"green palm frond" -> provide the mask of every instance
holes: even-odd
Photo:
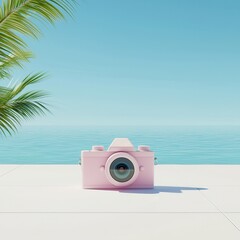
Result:
[[[29,75],[22,81],[18,84],[12,87],[0,87],[0,131],[4,136],[7,133],[11,135],[12,132],[16,132],[18,126],[21,125],[21,121],[27,119],[31,118],[37,115],[43,115],[49,111],[46,106],[46,104],[41,100],[48,95],[45,92],[32,90],[27,92],[26,89],[29,85],[35,84],[42,80],[46,75],[42,73],[37,73],[39,74]]]
[[[2,0],[2,4],[0,7],[0,79],[11,76],[10,70],[17,66],[22,67],[22,63],[32,57],[32,53],[28,49],[24,36],[29,36],[37,38],[41,32],[37,24],[37,20],[50,22],[52,24],[58,19],[64,18],[64,13],[71,15],[76,4],[76,0]],[[38,82],[46,75],[41,73],[39,74],[29,75],[21,82],[19,84],[12,87],[0,87],[0,134],[6,135],[15,132],[23,120],[31,118],[37,115],[41,115],[49,111],[46,106],[47,106],[42,100],[46,95],[46,93],[42,91],[26,91],[27,87]]]
[[[58,19],[64,18],[64,12],[69,13],[67,14],[72,15],[73,9],[76,2],[75,0],[2,0],[2,5],[0,9],[0,73],[0,78],[9,76],[9,68],[17,65],[21,65],[21,62],[28,60],[30,56],[27,52],[27,45],[21,35],[26,35],[36,38],[40,35],[40,30],[36,23],[37,22],[32,20],[35,19],[49,22],[52,24]],[[2,65],[6,66],[3,68],[1,67]]]
[[[10,71],[10,69],[16,66],[23,67],[22,62],[27,60],[33,56],[34,55],[30,52],[25,51],[27,52],[22,52],[22,55],[20,56],[7,55],[3,56],[6,58],[1,62],[0,60],[0,79],[5,78],[9,78],[11,76]],[[0,57],[1,59],[1,55]]]

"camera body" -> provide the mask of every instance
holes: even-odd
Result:
[[[134,147],[130,141],[126,138],[115,138],[106,152],[103,146],[93,146],[91,150],[83,150],[81,153],[81,160],[83,183],[83,188],[92,189],[100,189],[143,188],[154,188],[154,153],[150,150],[148,146],[139,146],[138,150],[134,150]]]

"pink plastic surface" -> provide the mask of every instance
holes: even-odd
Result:
[[[137,151],[135,151],[133,146],[129,140],[125,138],[120,140],[119,138],[114,140],[107,151],[105,151],[101,148],[94,149],[89,151],[85,150],[81,152],[81,162],[82,166],[83,186],[84,188],[107,189],[130,188],[154,188],[154,154],[149,148],[145,146]],[[111,176],[109,172],[109,167],[112,161],[120,156],[122,156],[127,158],[133,163],[135,170],[133,177],[127,182],[120,183],[114,180]]]

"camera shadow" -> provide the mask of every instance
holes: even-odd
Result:
[[[193,191],[208,190],[208,188],[190,187],[172,186],[154,186],[154,188],[152,189],[122,189],[118,190],[119,192],[124,193],[141,194],[152,194],[169,193],[182,193],[182,191]]]

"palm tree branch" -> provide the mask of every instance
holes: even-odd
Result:
[[[73,0],[12,0],[3,0],[0,10],[0,65],[9,60],[4,57],[9,54],[13,55],[18,56],[18,61],[13,61],[13,63],[8,65],[12,67],[18,65],[23,61],[27,61],[29,58],[25,54],[27,47],[25,42],[19,33],[25,35],[31,36],[37,39],[40,34],[40,30],[36,23],[32,21],[33,18],[39,20],[47,21],[53,24],[55,20],[64,18],[63,12],[67,12],[71,16],[75,2],[77,1]],[[0,71],[0,76],[10,76],[6,72],[2,73]]]
[[[30,90],[32,91],[26,91],[27,87],[40,81],[45,77],[45,73],[39,73],[37,74],[29,75],[23,79],[20,83],[10,88],[6,87],[0,87],[0,131],[5,134],[7,133],[9,134],[16,131],[18,125],[21,125],[21,121],[27,119],[32,118],[37,115],[43,115],[50,110],[46,106],[42,99],[49,95],[43,91]]]
[[[20,55],[16,55],[8,54],[10,55],[5,54],[4,57],[5,57],[4,59],[0,58],[0,78],[3,78],[10,77],[10,71],[13,66],[16,66],[23,67],[22,64],[23,61],[27,61],[28,59],[32,57],[32,53],[30,52],[22,52],[22,54]]]

